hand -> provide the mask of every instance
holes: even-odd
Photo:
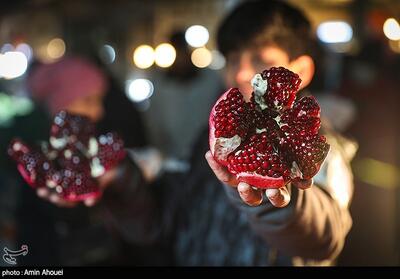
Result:
[[[239,195],[243,201],[247,204],[251,206],[257,206],[261,204],[263,200],[263,190],[257,189],[246,183],[238,181],[235,176],[231,174],[227,171],[225,167],[216,162],[209,150],[205,155],[206,160],[216,176],[220,181],[232,187],[237,188]],[[265,192],[266,196],[274,207],[284,207],[288,205],[290,201],[290,195],[286,186],[278,189],[266,189]],[[310,180],[304,180],[297,182],[292,182],[292,185],[302,190],[310,188],[313,182],[311,178]]]
[[[69,201],[64,199],[59,195],[53,192],[52,192],[47,188],[44,187],[36,189],[37,196],[59,207],[72,208],[82,203],[78,201]],[[109,184],[113,181],[117,173],[117,168],[113,168],[105,173],[105,174],[98,178],[98,184],[100,188],[101,193],[106,189]],[[98,203],[102,195],[95,197],[91,197],[83,200],[83,204],[88,207],[92,207]]]

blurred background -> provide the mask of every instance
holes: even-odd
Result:
[[[26,77],[35,63],[50,63],[70,54],[81,54],[92,58],[112,75],[121,94],[109,93],[105,100],[105,116],[100,123],[100,129],[114,127],[134,117],[142,118],[150,127],[154,127],[149,111],[160,105],[155,97],[166,88],[173,86],[161,75],[168,72],[179,63],[182,54],[180,36],[170,36],[180,30],[184,37],[191,63],[185,74],[195,71],[199,80],[215,90],[209,94],[210,104],[223,89],[221,75],[225,65],[225,58],[216,50],[215,31],[222,17],[241,1],[235,0],[158,1],[119,0],[109,1],[88,0],[70,1],[45,0],[16,0],[0,2],[0,198],[0,247],[14,245],[17,186],[8,175],[8,168],[13,167],[6,156],[6,148],[15,119],[28,115],[33,111],[35,106],[25,85]],[[338,261],[338,265],[400,265],[400,149],[398,145],[400,141],[400,108],[400,45],[400,0],[294,0],[289,2],[301,8],[311,19],[319,45],[319,56],[317,62],[317,74],[312,85],[312,92],[318,95],[325,114],[332,119],[336,129],[358,142],[359,149],[352,164],[355,182],[355,193],[351,208],[354,223],[343,252]],[[129,147],[145,145],[147,135],[139,135],[137,131],[142,128],[131,128],[126,124],[120,129]],[[188,155],[186,151],[166,150],[167,156],[180,160],[171,160],[172,168],[185,168],[184,160]],[[169,102],[185,106],[185,102],[176,96],[161,100],[161,105]],[[30,133],[35,133],[37,129],[33,120]],[[190,75],[182,75],[182,79],[191,79]],[[337,105],[330,107],[332,99]]]

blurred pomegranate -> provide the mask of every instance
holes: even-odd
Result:
[[[70,201],[81,201],[86,199],[100,196],[101,194],[96,178],[102,175],[107,171],[115,167],[125,156],[125,152],[123,142],[116,134],[110,133],[100,136],[96,138],[94,124],[86,117],[70,114],[64,111],[60,111],[55,117],[51,128],[49,142],[42,142],[40,146],[32,148],[19,139],[14,139],[10,144],[8,151],[9,155],[17,162],[17,167],[26,182],[34,188],[47,187],[51,192],[55,192],[65,200]]]

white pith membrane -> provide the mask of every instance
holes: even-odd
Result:
[[[255,101],[259,106],[262,110],[264,110],[268,107],[263,96],[267,92],[268,86],[268,82],[265,78],[265,81],[260,74],[256,74],[251,81],[252,86],[254,91]],[[298,165],[294,160],[290,169],[291,173],[290,177],[293,179],[298,177],[302,179],[303,175]],[[280,115],[277,115],[274,119],[280,128],[286,124],[282,123],[281,124],[281,119]],[[255,132],[260,133],[268,130],[264,129],[257,129]],[[305,111],[301,110],[298,116],[305,115],[306,113]]]
[[[263,97],[266,92],[268,88],[268,84],[267,80],[264,80],[260,74],[256,74],[252,79],[251,82],[251,86],[252,84],[254,94],[255,102],[259,105],[262,110],[266,109],[268,107],[266,103],[265,104],[265,100]]]
[[[241,143],[241,139],[239,135],[235,135],[234,137],[229,138],[219,137],[221,138],[216,138],[215,141],[214,145],[215,147],[215,151],[214,156],[218,157],[220,160],[225,161],[227,160],[227,156],[239,147]]]
[[[82,154],[88,158],[91,158],[90,164],[91,176],[95,178],[99,177],[105,173],[105,167],[101,163],[100,159],[97,157],[99,150],[99,145],[97,139],[91,136],[88,143],[88,147],[77,143],[77,147],[82,153]],[[57,150],[64,148],[68,142],[73,142],[72,135],[67,137],[63,137],[59,138],[54,137],[50,137],[50,145]],[[69,160],[72,156],[71,150],[67,149],[64,152],[64,157]],[[48,151],[48,147],[44,143],[42,146],[42,150]],[[51,159],[55,159],[55,156],[47,156]],[[57,153],[55,150],[53,153]],[[53,155],[52,153],[48,155]],[[50,152],[46,152],[46,154]]]

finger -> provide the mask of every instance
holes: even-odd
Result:
[[[48,197],[50,193],[49,193],[48,189],[44,188],[38,188],[36,191],[37,195],[42,198],[46,198]]]
[[[49,197],[49,201],[55,204],[58,204],[60,201],[60,197],[56,194],[50,194]]]
[[[98,201],[100,199],[96,198],[89,198],[85,200],[84,201],[85,206],[90,207],[94,206]]]
[[[268,189],[265,191],[266,195],[270,201],[273,206],[278,207],[285,207],[290,201],[290,196],[288,191],[286,187],[281,187],[283,188],[275,189]]]
[[[72,202],[64,200],[58,195],[56,194],[51,194],[49,197],[49,201],[56,205],[60,207],[65,207],[70,208],[76,206],[77,204],[76,202]]]
[[[263,199],[261,190],[256,190],[252,188],[249,184],[242,182],[240,182],[237,187],[238,192],[242,200],[247,204],[251,206],[257,206],[261,204]]]
[[[305,180],[300,180],[292,182],[292,186],[293,185],[298,188],[303,190],[307,189],[311,187],[313,183],[313,179],[303,179]]]
[[[102,190],[106,188],[115,178],[117,174],[117,168],[112,168],[114,169],[109,170],[104,174],[98,178],[99,186]]]
[[[77,206],[78,202],[64,201],[66,200],[60,199],[59,203],[57,205],[61,207],[71,208]]]
[[[213,171],[217,178],[222,182],[234,187],[238,184],[236,178],[227,171],[224,166],[221,165],[217,162],[215,160],[210,151],[206,152],[205,157],[210,167]]]

